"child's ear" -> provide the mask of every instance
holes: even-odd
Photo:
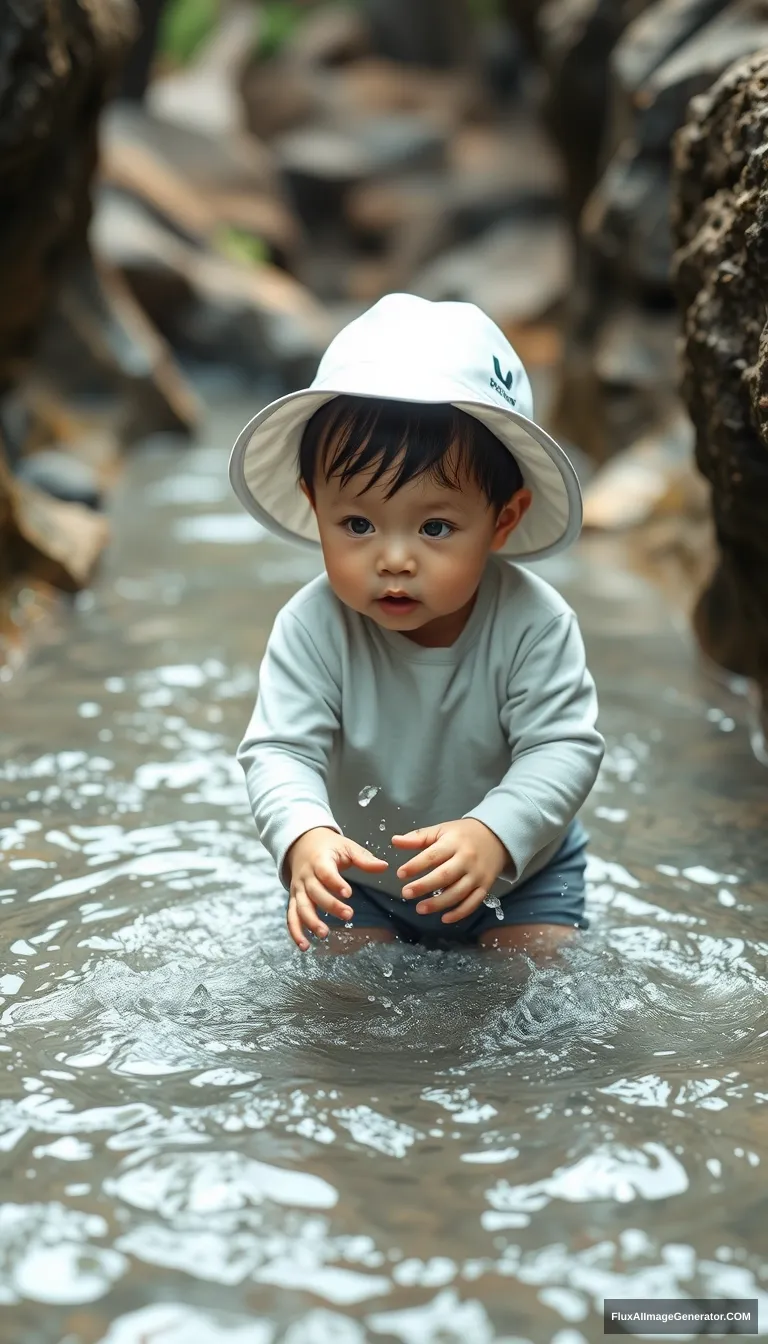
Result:
[[[497,551],[502,548],[511,532],[517,527],[530,506],[532,501],[532,495],[530,490],[526,488],[520,488],[503,507],[498,517],[490,547],[491,551]]]

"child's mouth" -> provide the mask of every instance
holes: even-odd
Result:
[[[386,612],[392,612],[405,613],[414,609],[418,605],[417,601],[406,596],[388,596],[377,600],[379,604]]]

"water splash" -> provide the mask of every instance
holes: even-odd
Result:
[[[501,905],[500,897],[489,893],[483,900],[484,905],[494,910],[497,920],[504,921],[504,914]]]
[[[368,785],[363,787],[358,796],[358,802],[361,807],[367,807],[380,791],[380,786]]]

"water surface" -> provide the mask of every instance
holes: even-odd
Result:
[[[592,836],[588,937],[560,971],[473,954],[381,945],[341,959],[299,954],[283,930],[282,896],[256,839],[234,751],[253,704],[260,656],[275,612],[319,567],[312,556],[267,538],[229,499],[225,453],[246,411],[214,416],[206,439],[193,450],[159,447],[134,459],[117,496],[115,544],[95,590],[77,599],[23,674],[3,688],[0,787],[2,954],[0,961],[0,1340],[5,1344],[476,1344],[573,1344],[601,1339],[604,1296],[759,1296],[767,1323],[768,907],[768,777],[750,754],[743,703],[698,670],[684,621],[604,544],[539,567],[578,608],[601,697],[607,759],[584,817]]]

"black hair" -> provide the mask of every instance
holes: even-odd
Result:
[[[377,468],[366,490],[383,476],[391,475],[391,485],[384,498],[388,499],[411,480],[426,473],[440,485],[459,490],[462,470],[473,478],[497,514],[525,482],[516,459],[480,420],[448,404],[423,404],[345,395],[333,398],[314,413],[305,426],[298,452],[298,476],[314,502],[314,478],[319,465],[327,482],[336,474],[343,484],[373,466]]]

